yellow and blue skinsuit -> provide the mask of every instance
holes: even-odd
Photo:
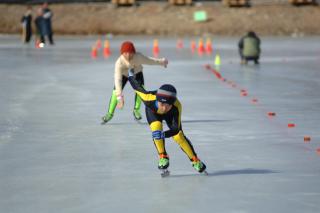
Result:
[[[133,88],[137,94],[141,99],[145,105],[146,111],[146,116],[147,120],[152,132],[159,131],[163,131],[163,126],[162,121],[166,122],[169,128],[169,130],[163,132],[164,137],[163,139],[153,139],[155,146],[160,157],[168,157],[165,147],[165,143],[164,138],[167,138],[172,137],[173,139],[180,147],[186,154],[191,162],[199,160],[189,139],[184,135],[181,124],[181,116],[182,108],[181,104],[178,99],[175,100],[171,109],[166,113],[162,115],[158,109],[157,91],[147,91],[137,82],[133,76],[129,76],[129,81]]]

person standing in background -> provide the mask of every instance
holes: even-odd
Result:
[[[45,42],[44,35],[44,25],[43,12],[42,8],[38,8],[37,13],[36,20],[35,18],[36,34],[36,47],[39,43],[40,47],[43,47]]]
[[[43,11],[44,27],[44,36],[47,36],[49,40],[49,42],[52,46],[54,43],[53,38],[52,21],[52,19],[51,21],[53,15],[52,11],[48,8],[48,4],[46,1],[42,6]]]
[[[21,19],[22,29],[22,41],[25,43],[29,43],[31,39],[32,35],[32,25],[31,27],[32,19],[32,10],[31,6],[28,6],[26,12]]]

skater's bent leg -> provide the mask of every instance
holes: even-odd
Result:
[[[141,103],[142,101],[140,97],[136,94],[135,95],[135,102],[133,111],[134,119],[137,120],[141,120],[142,118],[140,111]]]
[[[174,136],[173,137],[174,140],[179,144],[181,148],[187,155],[192,163],[192,165],[198,172],[202,173],[206,169],[206,165],[198,158],[195,152],[191,143],[188,138],[187,139],[181,130],[179,133]]]
[[[112,92],[112,95],[110,99],[109,104],[108,113],[111,115],[113,115],[117,104],[117,99],[116,92],[114,89]]]
[[[140,110],[141,105],[141,101],[142,102],[140,97],[136,94],[135,95],[135,101],[134,110]]]
[[[135,95],[135,101],[134,110],[138,110],[139,111],[141,106],[141,102],[142,102],[140,97],[136,94]],[[138,83],[142,85],[143,88],[144,86],[144,79],[143,74],[144,73],[140,72],[138,73],[137,73],[135,77],[138,82]]]
[[[153,138],[154,143],[156,148],[159,155],[159,158],[158,169],[163,170],[163,169],[167,169],[169,166],[169,157],[166,152],[165,147],[164,139],[157,139]],[[162,126],[162,122],[158,121],[154,121],[150,123],[150,127],[152,131],[153,132],[158,131],[162,131],[163,127]]]
[[[188,158],[192,161],[192,159],[196,157],[196,154],[193,147],[191,143],[185,136],[182,131],[179,131],[179,133],[173,136],[174,141],[179,144],[179,145],[183,151],[187,154]]]
[[[108,114],[113,116],[113,115],[115,111],[115,109],[118,103],[117,99],[116,88],[114,87],[109,103]],[[128,77],[123,76],[122,79],[122,88],[123,90],[126,84],[128,79],[126,78]]]
[[[160,140],[155,139],[153,140],[156,147],[157,151],[159,155],[164,154],[166,155],[166,153],[164,141],[163,139],[158,139]],[[158,121],[153,121],[155,122],[150,123],[150,127],[152,132],[157,131],[162,131],[163,129],[162,122]]]

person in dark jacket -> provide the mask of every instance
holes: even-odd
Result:
[[[22,41],[25,43],[29,43],[31,39],[32,35],[32,25],[31,27],[32,19],[32,11],[31,6],[28,6],[26,12],[21,19],[22,29]]]
[[[45,42],[44,35],[44,25],[43,12],[42,8],[38,8],[37,12],[37,16],[35,20],[36,32],[36,44],[40,43],[42,47],[43,46]]]
[[[53,15],[52,11],[48,8],[48,4],[46,1],[42,6],[43,11],[44,25],[44,36],[47,36],[49,40],[49,42],[52,46],[54,44],[53,37],[52,22],[51,20]]]
[[[186,137],[182,128],[181,118],[182,110],[182,105],[177,97],[177,91],[173,85],[167,84],[162,85],[158,90],[150,91],[145,90],[142,84],[137,81],[133,69],[129,69],[128,75],[130,84],[145,105],[146,117],[152,133],[152,138],[159,156],[158,168],[163,171],[168,172],[167,169],[169,166],[169,157],[166,151],[165,144],[165,139],[172,138],[180,147],[187,156],[195,170],[200,173],[204,172],[206,174],[206,166],[198,157],[190,140]],[[163,129],[163,121],[165,121],[169,129],[165,131]]]
[[[261,52],[260,45],[261,42],[259,37],[257,36],[255,32],[251,31],[249,31],[245,36],[241,38],[238,45],[239,47],[239,51],[241,59],[241,64],[247,64],[249,60],[250,61],[253,60],[255,64],[259,64],[260,52]]]

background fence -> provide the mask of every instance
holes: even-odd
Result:
[[[99,2],[106,2],[108,3],[112,1],[110,0],[0,0],[0,5],[1,3],[12,4],[36,4],[45,2],[52,3],[80,3]],[[286,0],[250,0],[250,3],[253,5],[259,5],[277,4],[286,4],[290,1]],[[136,2],[165,2],[169,0],[167,0],[136,0]],[[193,2],[222,2],[222,0],[193,0]],[[316,0],[316,2],[320,3],[320,0]]]

